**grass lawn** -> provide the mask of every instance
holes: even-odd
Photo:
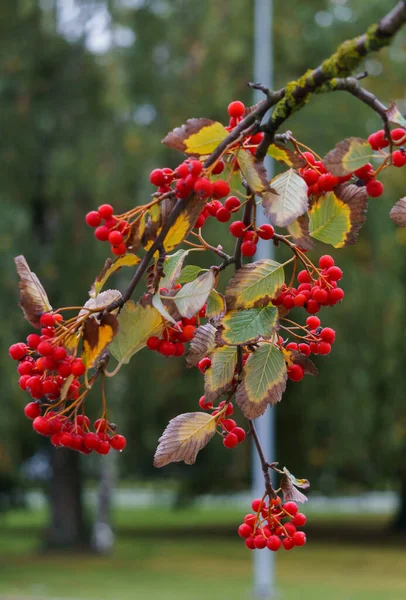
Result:
[[[133,511],[132,523],[138,526],[144,524],[145,532],[133,537],[129,531],[118,539],[116,550],[111,557],[96,557],[89,555],[41,555],[36,553],[38,538],[34,529],[23,529],[24,514],[27,524],[33,525],[33,514],[21,513],[8,516],[0,530],[0,600],[40,598],[44,599],[157,600],[246,600],[250,597],[252,555],[238,538],[209,538],[201,535],[182,539],[167,537],[149,536],[145,523],[151,516],[150,511]],[[310,539],[306,547],[278,553],[277,564],[278,585],[282,600],[404,600],[406,596],[406,547],[362,545],[357,543],[330,545]],[[155,517],[154,528],[167,527],[170,514],[176,531],[176,524],[186,520],[190,525],[235,522],[236,516],[227,512],[214,515],[209,511],[190,511],[195,514],[161,512]],[[129,522],[127,511],[119,519],[121,527]],[[36,526],[42,520],[36,515]]]

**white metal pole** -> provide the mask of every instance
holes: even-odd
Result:
[[[272,34],[273,0],[255,0],[254,17],[254,81],[272,89],[273,85],[273,51]],[[265,549],[253,551],[254,588],[253,593],[254,598],[267,599],[275,596],[275,554]],[[265,414],[254,422],[267,460],[271,462],[275,459],[274,442],[274,415],[275,409],[268,408]],[[253,497],[262,497],[264,490],[264,480],[261,465],[254,446],[252,452],[252,487]],[[271,241],[258,240],[256,259],[273,258],[273,245]],[[265,165],[269,178],[273,178],[273,162],[268,156],[265,160]],[[257,220],[258,226],[266,221],[261,207],[257,212]],[[254,90],[254,102],[263,98],[263,93]]]

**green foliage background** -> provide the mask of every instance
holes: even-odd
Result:
[[[236,97],[249,104],[251,96],[246,84],[252,77],[252,1],[236,0],[232,2],[172,0],[109,1],[111,33],[124,27],[134,32],[134,42],[126,48],[116,44],[103,54],[94,54],[87,48],[85,34],[70,42],[61,35],[56,3],[21,0],[0,6],[0,204],[0,259],[2,282],[0,306],[3,358],[0,362],[0,394],[2,402],[0,470],[12,473],[41,443],[22,414],[25,397],[18,387],[14,364],[7,357],[6,347],[30,332],[17,307],[17,284],[12,257],[23,252],[41,279],[54,306],[75,305],[86,300],[88,287],[104,262],[105,250],[84,224],[84,212],[104,202],[112,202],[119,212],[149,200],[148,170],[160,166],[175,166],[180,157],[160,144],[161,137],[190,117],[204,116],[225,121],[227,104]],[[384,179],[386,190],[383,198],[371,201],[369,219],[356,245],[333,253],[344,272],[345,303],[322,311],[322,322],[337,329],[337,340],[332,357],[317,360],[321,375],[290,386],[278,410],[278,459],[299,475],[309,477],[316,488],[331,492],[351,488],[395,486],[405,451],[406,413],[404,407],[405,248],[406,236],[387,219],[390,206],[405,193],[404,171],[393,169]],[[197,370],[185,370],[182,360],[167,360],[143,350],[122,373],[111,390],[112,417],[129,438],[128,448],[118,460],[123,477],[175,477],[182,481],[185,494],[211,489],[237,489],[248,483],[250,455],[248,443],[229,453],[216,438],[200,456],[194,468],[175,465],[158,472],[152,469],[152,458],[158,436],[170,418],[183,411],[195,410],[203,385]],[[307,1],[287,0],[275,3],[275,84],[278,88],[320,62],[345,38],[353,36],[394,6],[392,0]],[[353,98],[340,93],[317,97],[287,124],[299,139],[322,155],[344,137],[354,135],[364,137],[380,126],[377,117]],[[401,33],[391,48],[367,60],[365,85],[387,103],[395,99],[404,112],[405,33]],[[78,2],[77,30],[106,2]],[[220,227],[212,224],[207,237],[214,240],[223,233]],[[114,284],[123,288],[128,274],[121,273]],[[326,15],[334,17],[329,27],[320,26]],[[320,244],[316,255],[330,251]]]

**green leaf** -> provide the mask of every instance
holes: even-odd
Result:
[[[364,166],[373,158],[380,158],[379,155],[374,154],[368,141],[357,137],[345,138],[342,142],[341,142],[324,157],[323,163],[327,170],[337,177],[342,177]]]
[[[209,319],[216,319],[223,316],[226,311],[225,299],[223,295],[218,292],[214,288],[210,294],[207,300],[206,317]]]
[[[267,343],[262,343],[249,357],[243,369],[241,383],[237,386],[236,401],[245,416],[250,419],[255,419],[264,413],[268,405],[272,406],[281,400],[282,395],[286,388],[287,370],[283,354],[275,345]]]
[[[203,270],[205,270],[198,266],[192,265],[186,265],[182,270],[179,277],[177,282],[182,284],[191,282],[192,281],[196,279],[199,274]]]
[[[276,143],[272,143],[267,150],[267,154],[277,161],[281,161],[289,166],[297,169],[306,165],[306,161],[298,154],[294,153],[292,150]]]
[[[179,277],[185,259],[189,252],[189,250],[180,249],[173,254],[166,257],[164,264],[164,276],[160,282],[160,286],[165,288],[170,289],[175,285]]]
[[[197,412],[195,413],[187,413],[179,415],[171,420],[160,438],[154,458],[154,466],[159,468],[173,462],[183,461],[189,465],[195,463],[198,452],[204,447],[215,434],[217,426],[217,419],[206,413]]]
[[[234,345],[243,344],[256,341],[261,337],[268,337],[272,335],[277,321],[278,311],[276,307],[272,306],[256,308],[238,311],[231,311],[222,318],[219,324],[216,340],[218,344]]]
[[[237,362],[237,347],[225,346],[224,347],[215,349],[210,356],[212,363],[210,368],[206,370],[204,377],[205,385],[204,390],[204,394],[207,402],[214,402],[224,393],[230,390],[234,375],[235,369]]]
[[[119,330],[109,347],[109,351],[117,361],[127,364],[133,355],[146,346],[146,342],[150,336],[159,336],[163,331],[164,325],[160,313],[151,305],[144,306],[139,303],[135,304],[131,299],[124,306],[118,316],[118,320]]]
[[[263,206],[265,213],[274,224],[280,227],[285,227],[290,224],[307,211],[308,207],[308,186],[302,177],[294,169],[291,169],[279,175],[272,180],[272,190],[263,195]]]
[[[329,192],[318,197],[314,202],[309,212],[309,228],[310,236],[323,242],[332,245],[337,248],[347,245],[355,243],[359,231],[366,218],[366,214],[368,202],[367,195],[365,187],[361,187],[351,184],[345,184],[335,189],[335,192]]]
[[[260,194],[270,189],[268,178],[263,162],[255,158],[249,151],[240,149],[236,155],[237,160],[243,177],[246,181],[253,192],[257,194]]]
[[[188,120],[185,124],[180,127],[176,128],[165,137],[162,141],[165,145],[177,150],[188,154],[205,155],[211,154],[217,147],[229,134],[229,133],[221,123],[204,118],[198,119],[194,118]]]
[[[225,295],[226,302],[228,310],[252,308],[268,305],[277,294],[284,284],[284,272],[283,265],[270,259],[264,259],[243,265],[235,274],[228,284]]]
[[[186,318],[190,318],[198,313],[205,303],[209,295],[215,284],[215,276],[213,270],[209,270],[209,271],[201,275],[191,282],[186,284],[179,291],[173,299],[180,314]]]

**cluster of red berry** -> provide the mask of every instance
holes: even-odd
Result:
[[[127,251],[125,239],[129,232],[130,228],[129,222],[124,219],[120,219],[114,215],[114,208],[109,204],[104,204],[99,207],[97,211],[92,211],[86,214],[86,222],[90,227],[95,228],[94,236],[100,241],[109,242],[111,246],[111,251],[117,256],[124,255]]]
[[[183,355],[185,350],[184,344],[191,341],[195,334],[197,322],[197,317],[195,316],[189,319],[183,317],[181,321],[178,321],[176,327],[167,327],[163,333],[162,337],[152,336],[147,339],[147,347],[151,350],[159,352],[162,355],[166,357],[178,357]],[[161,287],[161,292],[168,291]]]
[[[340,184],[346,182],[351,178],[352,174],[342,177],[337,177],[329,172],[321,161],[317,160],[312,153],[307,151],[300,154],[306,161],[306,166],[299,169],[299,172],[308,186],[308,196],[313,195],[317,196],[331,191]]]
[[[277,551],[282,545],[285,550],[290,550],[296,546],[303,546],[306,542],[306,536],[304,532],[296,529],[302,527],[306,524],[306,517],[303,513],[299,513],[297,503],[289,501],[282,505],[280,498],[274,498],[268,505],[265,500],[257,499],[253,500],[252,505],[253,512],[246,515],[243,522],[238,529],[238,534],[245,539],[246,547],[252,550],[267,548],[272,551]]]
[[[329,255],[323,255],[319,260],[319,267],[315,273],[310,270],[303,270],[298,273],[297,278],[299,284],[297,288],[285,286],[279,295],[272,301],[275,306],[282,306],[289,311],[295,307],[302,307],[310,314],[314,314],[320,311],[322,306],[332,306],[341,301],[344,297],[344,291],[338,286],[337,282],[341,280],[343,274],[341,269],[334,264],[334,259]]]
[[[242,238],[241,251],[242,255],[248,257],[254,256],[257,250],[257,245],[258,239],[269,240],[273,238],[275,233],[273,226],[270,224],[264,224],[259,228],[255,230],[252,226],[247,226],[241,221],[235,221],[230,224],[229,230],[232,235],[237,238]]]
[[[224,401],[220,402],[218,406],[214,407],[212,403],[206,401],[205,396],[201,396],[199,400],[199,405],[202,410],[212,410],[212,417],[222,413],[218,420],[218,425],[221,429],[221,434],[223,438],[223,445],[227,448],[231,449],[240,443],[244,441],[246,437],[246,433],[244,429],[238,426],[235,420],[227,417],[232,416],[234,409],[232,402],[228,402]]]
[[[322,328],[320,325],[320,320],[317,316],[313,315],[307,318],[306,323],[309,333],[301,338],[303,342],[289,342],[285,347],[286,349],[299,352],[307,357],[311,354],[316,355],[326,355],[330,354],[335,338],[335,333],[334,329],[327,327]],[[304,368],[299,364],[295,363],[288,367],[287,371],[289,379],[296,382],[302,380],[305,373]]]
[[[81,358],[70,356],[59,340],[59,334],[63,332],[63,317],[58,313],[45,313],[40,316],[41,334],[33,333],[27,336],[26,343],[18,342],[9,348],[10,357],[19,362],[17,369],[20,388],[28,392],[33,400],[24,407],[25,416],[33,421],[33,428],[39,434],[50,437],[53,445],[68,447],[86,453],[94,450],[105,455],[111,447],[121,451],[125,446],[125,438],[121,435],[110,437],[106,431],[113,426],[103,419],[96,422],[97,435],[89,432],[89,420],[87,416],[77,416],[74,410],[70,417],[65,412],[68,404],[68,411],[75,406],[75,401],[80,398],[81,383],[79,379],[87,370]],[[91,449],[88,445],[89,436],[96,436],[98,442]],[[59,401],[62,391],[64,395],[63,402]]]

